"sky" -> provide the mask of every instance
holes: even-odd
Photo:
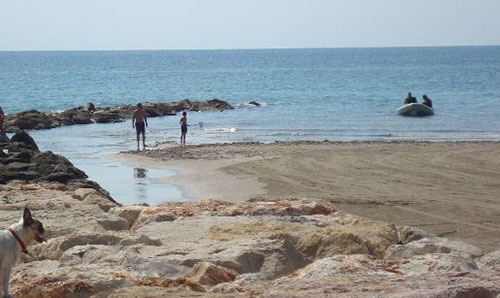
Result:
[[[223,49],[270,48],[361,47],[424,46],[489,45],[500,45],[500,0],[268,0],[0,0],[0,50],[118,50],[141,49]]]

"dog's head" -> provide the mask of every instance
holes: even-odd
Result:
[[[35,219],[33,219],[30,211],[28,208],[24,208],[22,218],[21,220],[23,225],[23,229],[25,229],[30,237],[27,240],[28,244],[32,242],[32,240],[35,240],[40,243],[44,242],[47,240],[46,239],[42,237],[45,232],[45,231],[41,222]]]

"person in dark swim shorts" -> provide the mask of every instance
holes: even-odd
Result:
[[[148,125],[147,120],[146,113],[141,103],[137,103],[137,109],[133,112],[132,123],[133,128],[135,127],[136,131],[137,149],[138,150],[140,149],[139,144],[140,139],[140,135],[142,134],[143,148],[144,151],[146,146],[145,141],[145,129]]]
[[[179,122],[181,126],[181,135],[180,140],[181,146],[185,146],[186,144],[186,136],[188,129],[187,118],[187,114],[185,111],[182,113],[183,117],[182,117]]]
[[[143,134],[144,136],[145,132],[145,123],[143,122],[139,122],[135,124],[136,132],[138,135]]]

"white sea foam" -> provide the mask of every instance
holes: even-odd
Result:
[[[276,132],[278,133],[273,133],[269,135],[276,137],[283,136],[301,136],[314,135],[314,133],[298,132]]]
[[[236,104],[236,108],[255,108],[260,107],[271,106],[276,104],[278,103],[269,103],[261,101],[248,101],[248,102]]]
[[[235,128],[227,128],[224,127],[220,128],[214,128],[210,129],[206,128],[203,130],[208,133],[220,133],[218,132],[227,133],[233,133],[237,131],[237,129]]]

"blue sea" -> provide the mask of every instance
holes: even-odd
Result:
[[[246,141],[336,140],[341,141],[386,140],[472,141],[500,141],[500,46],[486,47],[358,48],[331,49],[210,50],[160,51],[61,51],[39,52],[0,52],[0,105],[7,114],[32,109],[55,111],[82,105],[92,101],[96,106],[108,106],[126,103],[176,101],[187,98],[194,100],[224,99],[238,108],[232,111],[188,113],[188,121],[192,124],[203,123],[202,127],[192,125],[188,137],[188,144]],[[189,200],[177,186],[158,183],[158,177],[176,174],[166,169],[149,169],[146,174],[140,169],[130,168],[108,158],[109,154],[134,148],[135,144],[131,123],[93,124],[30,132],[42,149],[62,154],[110,191],[117,200],[127,204],[141,202],[153,204],[163,201]],[[409,91],[420,99],[424,93],[434,101],[435,116],[422,118],[399,117],[395,112]],[[147,144],[177,140],[179,136],[178,116],[150,119]],[[249,105],[250,101],[261,103],[260,108]]]

